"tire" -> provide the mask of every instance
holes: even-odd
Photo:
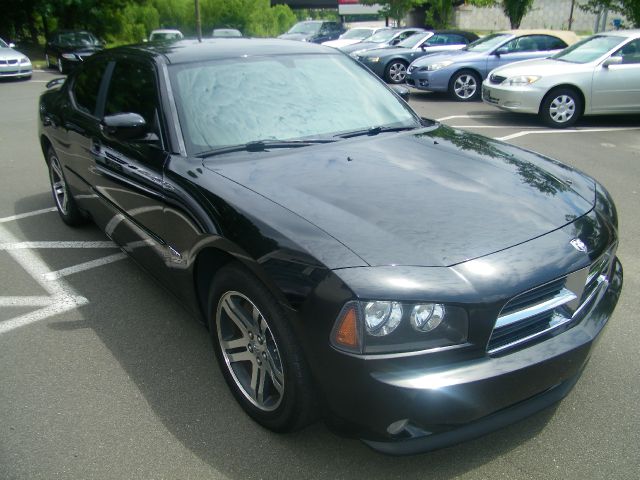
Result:
[[[50,147],[47,153],[47,161],[52,192],[58,213],[63,221],[68,225],[73,226],[78,226],[87,223],[87,219],[79,209],[68,187],[61,164],[53,148]]]
[[[407,63],[401,60],[392,60],[385,69],[385,81],[392,84],[400,84],[405,82],[407,71]]]
[[[49,53],[45,53],[45,59],[46,67],[48,68],[52,68],[52,66],[50,58],[48,54]]]
[[[449,83],[449,93],[455,100],[464,102],[476,100],[480,97],[481,89],[481,80],[479,75],[475,72],[471,70],[461,70],[453,75]]]
[[[208,301],[208,322],[216,356],[224,377],[235,398],[249,416],[261,425],[275,432],[290,432],[306,426],[316,418],[316,401],[310,373],[290,326],[284,310],[267,289],[249,272],[239,264],[234,262],[223,267],[216,275],[212,284]]]
[[[543,100],[540,107],[539,114],[542,121],[548,126],[554,128],[566,128],[572,126],[578,120],[582,113],[583,104],[581,96],[574,90],[569,88],[559,88],[548,93]]]
[[[63,61],[61,57],[58,57],[57,60],[57,68],[60,74],[64,74],[66,73],[66,69],[64,65]]]

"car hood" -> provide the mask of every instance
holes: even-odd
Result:
[[[375,48],[379,48],[382,46],[386,46],[386,43],[380,44],[382,43],[366,42],[360,42],[353,44],[340,48],[346,53],[351,53],[355,51],[362,50],[366,50]]]
[[[279,39],[297,40],[300,41],[304,39],[308,39],[314,36],[314,34],[310,33],[309,34],[297,33],[286,33],[278,36]]]
[[[26,57],[27,56],[13,49],[9,48],[0,48],[0,60],[18,60],[24,57]]]
[[[431,54],[426,57],[422,57],[414,62],[415,66],[427,65],[444,61],[463,62],[475,61],[486,58],[486,53],[481,53],[471,52],[464,50],[451,50],[444,52]]]
[[[499,75],[509,77],[517,75],[537,75],[543,77],[553,75],[557,75],[561,76],[569,74],[587,71],[592,71],[594,67],[591,63],[583,64],[572,63],[559,61],[546,58],[548,59],[542,59],[526,60],[509,64],[505,66],[497,68],[491,72]]]
[[[322,45],[329,46],[335,48],[339,48],[355,44],[355,43],[359,43],[359,40],[355,39],[336,39],[338,40],[334,40],[323,42]]]
[[[205,167],[250,189],[312,223],[345,245],[371,266],[393,265],[448,266],[490,254],[530,240],[562,227],[588,212],[595,202],[595,184],[593,180],[560,163],[491,139],[436,124],[434,128],[398,133],[383,133],[373,137],[358,137],[333,143],[281,151],[226,154],[204,160]]]

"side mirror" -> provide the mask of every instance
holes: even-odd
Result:
[[[396,39],[391,40],[389,43],[389,45],[394,46],[401,42],[400,41],[397,37]]]
[[[410,95],[410,91],[408,88],[401,85],[391,85],[390,88],[406,102],[410,101],[409,100]]]
[[[11,42],[10,44],[9,42],[9,48],[14,48],[15,46],[15,44]]]
[[[501,55],[509,53],[509,50],[505,47],[501,47],[492,52],[497,56],[501,56]]]
[[[146,134],[148,130],[146,122],[142,116],[136,113],[121,113],[112,115],[105,116],[100,124],[100,128],[104,135],[111,138],[122,141],[137,139],[142,139]]]
[[[623,60],[621,56],[611,56],[605,60],[602,65],[605,69],[612,65],[617,65],[622,64]]]

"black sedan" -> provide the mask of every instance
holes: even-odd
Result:
[[[95,37],[91,32],[81,31],[62,30],[54,33],[45,46],[45,61],[48,67],[53,68],[57,68],[60,73],[65,73],[96,52],[104,49],[104,42]]]
[[[334,49],[300,42],[236,39],[120,48],[93,55],[60,84],[41,95],[39,136],[59,216],[70,226],[91,220],[189,307],[208,327],[221,370],[238,403],[261,425],[278,432],[292,431],[314,421],[320,413],[335,427],[359,436],[375,449],[392,453],[409,453],[433,449],[482,434],[540,410],[565,396],[580,376],[595,341],[612,314],[622,287],[622,268],[616,256],[617,218],[614,203],[604,188],[593,179],[558,162],[509,145],[419,118],[399,96],[361,65]]]

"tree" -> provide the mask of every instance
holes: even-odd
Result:
[[[640,0],[588,0],[586,3],[580,4],[580,9],[594,13],[598,13],[605,8],[613,12],[616,12],[625,16],[632,23],[634,27],[640,27]]]
[[[386,16],[393,19],[400,25],[405,16],[415,7],[423,4],[427,2],[427,0],[360,0],[360,3],[370,5],[378,4],[382,6],[381,13]]]
[[[532,9],[533,4],[533,0],[469,0],[468,3],[480,7],[491,7],[500,4],[505,14],[509,19],[510,23],[512,29],[518,29],[524,16]]]

